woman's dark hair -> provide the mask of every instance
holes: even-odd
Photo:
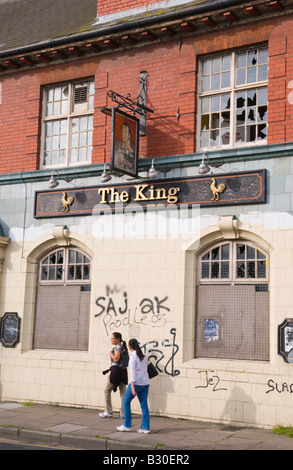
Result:
[[[130,339],[129,341],[129,345],[132,349],[136,351],[137,356],[138,356],[141,362],[144,357],[145,357],[141,349],[137,340],[135,339]]]
[[[117,332],[113,332],[115,333],[112,333],[115,338],[115,339],[119,339],[120,341],[120,343],[122,343],[124,348],[127,349],[126,342],[122,340],[122,336],[121,333]]]

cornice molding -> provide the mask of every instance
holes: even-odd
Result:
[[[288,143],[274,144],[268,145],[229,149],[227,150],[219,150],[207,152],[211,166],[227,163],[232,163],[244,161],[266,160],[276,158],[293,157],[293,142]],[[155,158],[156,167],[163,173],[170,170],[183,168],[198,167],[202,160],[203,152],[190,154],[164,156]],[[49,181],[53,169],[0,174],[0,186],[4,185],[28,183],[36,183],[45,181]],[[63,178],[73,178],[73,180],[81,180],[85,178],[100,177],[103,172],[105,163],[97,164],[57,169],[62,181]],[[146,172],[150,169],[153,158],[145,158],[139,160],[138,165],[139,172]],[[262,167],[265,167],[265,163],[263,163]]]

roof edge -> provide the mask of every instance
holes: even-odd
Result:
[[[85,41],[92,40],[101,36],[115,34],[140,28],[149,27],[159,23],[170,21],[182,20],[187,17],[199,15],[227,8],[231,8],[241,5],[242,2],[238,0],[211,0],[208,2],[189,9],[185,9],[177,11],[173,11],[168,13],[145,18],[128,21],[114,25],[107,26],[107,22],[100,30],[89,31],[56,39],[52,39],[29,45],[0,52],[0,58],[10,57],[16,55],[25,55],[36,51],[63,46],[73,43],[79,43]],[[249,4],[258,2],[260,0],[250,0]]]

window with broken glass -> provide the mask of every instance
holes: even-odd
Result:
[[[42,135],[40,164],[42,168],[57,168],[63,166],[74,166],[80,164],[84,164],[91,163],[93,146],[92,144],[93,136],[94,89],[94,80],[85,80],[80,82],[57,84],[44,87],[43,102]]]
[[[205,57],[200,62],[199,80],[198,125],[198,149],[203,150],[266,143],[267,135],[267,116],[268,98],[267,94],[268,72],[268,49],[265,45],[251,49],[231,52],[211,57]]]
[[[65,283],[75,282],[79,283],[82,282],[87,283],[90,279],[90,259],[85,255],[79,251],[72,249],[59,249],[61,250],[56,250],[43,258],[40,264],[40,275],[39,279],[40,283],[60,282]]]
[[[88,351],[91,289],[91,260],[86,254],[72,247],[60,247],[46,254],[39,262],[39,275],[36,292],[33,343],[33,349],[77,350]]]
[[[254,283],[262,283],[268,281],[268,271],[267,267],[268,263],[267,255],[261,250],[252,245],[241,242],[234,243],[228,242],[216,246],[204,253],[201,258],[200,269],[200,282],[203,283],[213,281],[226,282],[237,282],[241,283],[244,281]]]
[[[268,254],[258,247],[238,239],[234,241],[226,241],[208,248],[198,256],[198,272],[196,292],[195,351],[195,357],[230,359],[250,361],[268,361],[270,357],[269,342],[269,265]]]
[[[262,251],[252,245],[240,242],[236,243],[229,242],[220,244],[204,253],[201,258],[200,269],[200,282],[203,283],[212,281],[215,282],[237,282],[241,283],[244,281],[253,283],[254,284],[268,281],[268,271],[267,267],[268,263],[267,255]]]

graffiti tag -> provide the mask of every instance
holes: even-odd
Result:
[[[279,393],[280,394],[286,392],[291,394],[292,392],[293,394],[293,383],[289,384],[285,382],[284,382],[280,384],[276,383],[273,379],[269,379],[267,384],[269,388],[266,392],[267,393],[269,393],[275,391]]]
[[[218,375],[209,376],[209,373],[213,373],[215,371],[208,371],[204,370],[206,371],[198,371],[198,373],[205,373],[205,385],[196,386],[195,389],[200,388],[205,388],[212,387],[212,391],[214,392],[221,391],[225,391],[228,389],[224,388],[218,388],[219,382],[220,384],[220,379]]]
[[[96,305],[99,309],[95,315],[95,317],[102,316],[102,319],[107,335],[122,326],[129,326],[135,324],[147,325],[149,322],[155,327],[162,327],[166,322],[165,314],[171,310],[165,305],[169,297],[160,298],[156,296],[152,298],[145,297],[140,301],[139,305],[134,308],[130,308],[128,302],[128,296],[127,292],[124,292],[119,300],[115,300],[112,294],[115,292],[117,293],[117,289],[112,290],[107,287],[106,296],[101,296],[96,299]]]
[[[176,376],[180,374],[179,370],[174,368],[174,358],[178,351],[180,347],[175,343],[176,333],[176,329],[172,328],[169,333],[174,337],[171,341],[168,339],[162,340],[160,346],[158,341],[154,340],[148,342],[141,346],[141,348],[148,357],[150,359],[154,359],[155,365],[159,372],[163,372],[168,375],[172,376]],[[167,357],[168,359],[165,365],[161,364],[162,361],[166,359]],[[168,358],[168,352],[170,352],[170,357]]]

